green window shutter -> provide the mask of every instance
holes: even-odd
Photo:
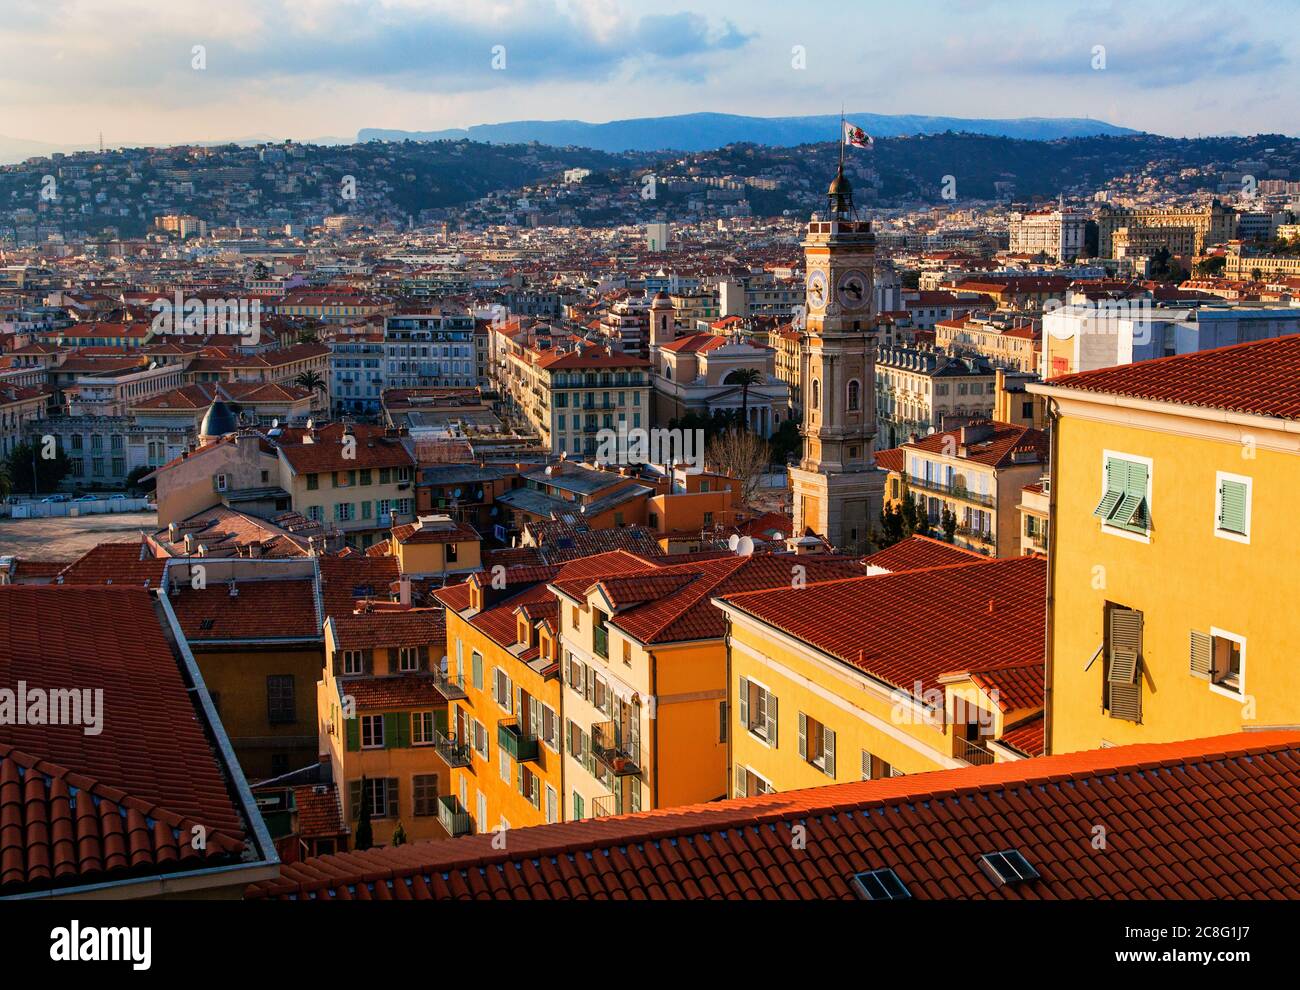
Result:
[[[358,717],[344,720],[345,732],[345,745],[347,751],[358,751],[360,748],[360,725]]]
[[[1106,484],[1104,493],[1093,514],[1105,521],[1110,519],[1126,489],[1127,483],[1127,469],[1125,463],[1115,458],[1108,458],[1105,465]]]
[[[383,714],[383,727],[385,748],[398,748],[402,745],[401,740],[401,727],[403,720],[403,713],[390,712]]]
[[[827,775],[833,779],[836,775],[836,741],[834,731],[828,728],[824,728],[824,745],[823,749],[824,759],[824,768]]]
[[[1221,530],[1243,535],[1246,533],[1246,503],[1247,487],[1245,483],[1224,479],[1220,486],[1220,509],[1218,525]]]
[[[351,819],[355,821],[359,818],[360,811],[361,791],[361,780],[353,780],[349,782],[349,803]]]
[[[739,722],[742,729],[747,728],[749,724],[749,683],[748,679],[742,676],[739,680]]]
[[[1189,637],[1189,672],[1194,676],[1208,680],[1212,679],[1213,669],[1213,642],[1212,637],[1205,633],[1192,630]]]
[[[798,714],[798,751],[800,758],[807,759],[807,716],[801,710]]]
[[[430,658],[428,645],[418,646],[418,669],[423,672],[428,672],[430,668]]]
[[[398,778],[387,778],[385,787],[387,804],[387,816],[395,819],[399,817],[399,783]]]
[[[483,658],[481,654],[476,651],[472,653],[472,673],[473,685],[477,690],[482,690],[483,686]]]

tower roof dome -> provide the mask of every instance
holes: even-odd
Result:
[[[237,415],[224,401],[217,399],[209,407],[202,420],[199,431],[200,437],[207,437],[214,438],[237,432],[239,427]]]

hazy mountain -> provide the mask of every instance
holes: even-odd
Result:
[[[536,142],[553,146],[580,146],[609,152],[662,150],[703,151],[744,141],[778,148],[838,139],[839,115],[784,117],[759,117],[712,113],[697,113],[675,116],[642,118],[593,123],[575,120],[521,121],[475,125],[468,128],[421,132],[368,128],[360,130],[357,140],[469,140],[497,144]],[[877,137],[930,134],[952,131],[1035,140],[1050,140],[1073,137],[1134,134],[1138,132],[1097,120],[1070,118],[969,119],[950,117],[853,113],[845,116]]]

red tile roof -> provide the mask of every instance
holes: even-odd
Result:
[[[1041,713],[1013,727],[1005,730],[995,741],[1029,757],[1035,757],[1043,755],[1045,751],[1044,726],[1044,719]]]
[[[305,837],[327,837],[340,835],[349,831],[344,823],[337,790],[333,785],[304,785],[293,788],[295,804],[297,811],[298,835]]]
[[[410,707],[440,707],[446,705],[446,699],[437,688],[431,675],[414,673],[387,676],[353,677],[342,678],[338,683],[340,691],[354,699],[357,710],[385,710]],[[436,658],[441,658],[441,646]]]
[[[815,584],[811,579],[806,587],[728,595],[725,603],[903,691],[923,694],[938,686],[938,677],[956,668],[985,670],[1040,661],[1043,655],[1046,564],[1041,557],[1022,557],[956,565]]]
[[[351,458],[344,458],[343,424],[334,423],[319,427],[315,442],[289,442],[290,433],[283,434],[280,446],[281,454],[295,472],[299,474],[395,467],[414,467],[415,459],[401,438],[385,436],[384,428],[360,424],[351,427],[356,443],[350,448],[355,456]]]
[[[864,564],[892,572],[912,571],[954,564],[982,562],[990,559],[982,554],[929,537],[914,535],[862,559]]]
[[[215,583],[199,591],[186,581],[168,595],[187,640],[192,643],[207,640],[241,640],[257,642],[269,640],[321,638],[322,619],[317,612],[313,580],[268,580],[241,580],[235,584],[237,595],[233,597],[226,582]]]
[[[433,525],[423,525],[415,523],[404,524],[393,528],[391,532],[394,539],[400,544],[419,544],[478,541],[480,537],[477,531],[472,525],[462,522],[454,522],[444,528]]]
[[[971,681],[993,700],[1002,712],[1019,711],[1042,708],[1045,694],[1044,666],[1041,658],[1023,665],[1002,667],[990,670],[970,672]]]
[[[892,868],[914,899],[1295,899],[1300,897],[1300,812],[1293,797],[1300,784],[1300,732],[1272,731],[1172,743],[1137,745],[831,786],[599,819],[514,830],[507,850],[494,849],[494,835],[483,835],[313,858],[281,866],[281,878],[249,887],[249,897],[358,900],[503,899],[854,899],[851,877],[863,871]],[[1039,872],[1039,879],[996,885],[979,865],[983,854],[1015,849]],[[1097,824],[1106,827],[1107,847],[1099,852],[1090,842]],[[794,842],[793,826],[802,826],[807,845]]]
[[[61,572],[59,581],[63,584],[110,584],[144,586],[157,589],[167,560],[150,556],[147,545],[140,541],[97,544]]]
[[[991,428],[984,439],[967,443],[963,442],[962,429],[937,432],[900,445],[901,451],[914,450],[960,457],[965,460],[994,467],[1008,467],[1020,462],[1013,461],[1013,453],[1018,450],[1032,452],[1038,462],[1046,463],[1049,455],[1049,437],[1045,431],[1006,423],[994,422],[982,424]],[[887,451],[880,451],[876,453],[877,464]],[[904,469],[900,463],[898,470]]]
[[[1046,384],[1055,388],[1101,393],[1292,420],[1300,418],[1300,335],[1291,335],[1052,378]]]
[[[88,735],[85,714],[81,724],[0,724],[0,895],[14,884],[107,880],[126,872],[160,873],[191,865],[197,854],[189,847],[191,826],[201,823],[208,831],[209,860],[241,852],[246,830],[172,648],[164,634],[152,595],[140,587],[0,586],[0,684],[14,691],[24,681],[28,690],[103,691],[99,732]],[[78,797],[87,792],[110,803],[104,804]],[[124,816],[112,814],[112,804],[122,808]]]

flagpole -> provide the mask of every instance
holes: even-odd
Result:
[[[843,105],[842,102],[839,136],[840,147],[839,148],[839,170],[842,174],[844,157],[844,136],[845,130],[844,125],[845,121]]]

